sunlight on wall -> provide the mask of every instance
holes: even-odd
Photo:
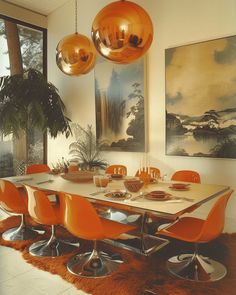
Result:
[[[196,170],[201,174],[202,182],[224,184],[234,187],[236,178],[236,159],[213,159],[186,157],[166,156],[165,151],[165,63],[164,50],[167,48],[236,34],[236,1],[208,0],[193,1],[181,0],[176,1],[170,0],[138,0],[137,3],[144,7],[151,16],[154,26],[154,39],[151,47],[147,55],[147,74],[148,120],[147,119],[150,164],[160,168],[162,174],[166,174],[169,179],[175,170],[185,169]],[[65,77],[57,68],[55,61],[55,50],[57,42],[64,36],[72,31],[74,27],[72,16],[73,12],[73,4],[70,0],[63,8],[59,9],[49,16],[48,21],[48,68],[49,80],[57,86],[66,104],[69,117],[83,126],[90,124],[95,125],[94,76],[92,72],[83,77],[77,78]],[[111,1],[105,0],[100,1],[94,1],[91,7],[91,1],[80,1],[79,6],[84,13],[80,13],[79,24],[80,32],[90,37],[90,30],[93,19],[100,9]],[[116,163],[125,164],[128,168],[128,174],[133,175],[139,167],[140,153],[118,152],[107,152],[103,155],[111,164]],[[68,157],[68,145],[74,140],[61,137],[55,140],[48,139],[48,155],[49,163],[63,156]],[[229,218],[235,218],[230,208],[228,209]],[[232,200],[231,205],[236,204],[236,200]],[[66,23],[60,20],[67,19]]]

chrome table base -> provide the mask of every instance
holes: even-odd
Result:
[[[182,255],[171,257],[167,262],[167,267],[170,272],[175,276],[189,280],[196,281],[210,282],[217,281],[223,278],[228,273],[224,265],[207,257],[204,257],[198,254],[182,254]]]
[[[104,277],[110,274],[118,269],[119,265],[119,264],[123,262],[122,258],[117,254],[109,255],[107,253],[99,252],[98,253],[95,249],[91,252],[80,254],[78,254],[70,259],[67,264],[67,269],[73,274],[83,277],[91,277],[93,278]]]

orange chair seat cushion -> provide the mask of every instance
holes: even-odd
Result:
[[[102,240],[108,238],[116,238],[121,235],[121,234],[135,229],[135,228],[136,227],[124,224],[102,218],[100,218],[101,223],[103,231],[98,231],[96,226],[93,228],[88,229],[86,225],[83,227],[78,229],[74,228],[70,228],[70,232],[76,236],[78,236],[83,239],[88,240]]]
[[[170,226],[166,229],[161,230],[158,234],[167,236],[181,240],[189,242],[196,242],[194,241],[200,242],[202,242],[198,240],[198,235],[199,235],[202,229],[203,225],[205,221],[201,219],[190,217],[184,217],[180,219],[177,222]]]
[[[25,185],[28,195],[28,212],[35,222],[46,225],[56,225],[63,224],[63,215],[60,207],[59,204],[51,202],[50,201],[44,191],[39,190],[36,188]]]
[[[0,180],[0,206],[7,211],[11,213],[20,214],[24,214],[28,213],[27,204],[28,199],[27,198],[27,194],[25,190],[23,189],[17,189],[14,184],[8,181],[4,180]]]
[[[122,233],[125,233],[135,229],[137,227],[130,225],[124,224],[110,220],[102,218],[101,217],[101,222],[104,229],[104,233],[105,233],[103,238],[115,238],[119,237]]]
[[[198,218],[190,217],[184,217],[180,219],[175,223],[165,229],[164,229],[159,232],[160,234],[188,242],[199,243],[205,243],[214,239],[219,236],[222,232],[224,228],[225,214],[225,209],[228,201],[234,190],[229,190],[217,200],[208,214],[207,218],[204,220]]]
[[[18,190],[23,200],[25,205],[25,209],[23,214],[27,214],[28,212],[28,196],[26,190],[22,188],[18,189]]]
[[[51,203],[52,211],[53,209],[53,214],[48,215],[48,214],[45,213],[43,219],[33,217],[33,218],[37,223],[45,225],[59,225],[63,224],[62,220],[62,216],[60,206],[57,204],[55,204]]]
[[[55,225],[63,224],[62,219],[61,213],[61,209],[59,204],[56,204],[51,202],[52,207],[55,215]]]

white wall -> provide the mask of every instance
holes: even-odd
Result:
[[[147,10],[153,21],[155,33],[153,43],[148,53],[147,66],[148,123],[149,129],[149,154],[152,165],[160,168],[163,174],[167,173],[169,177],[177,169],[190,169],[199,171],[203,183],[213,183],[224,184],[234,187],[236,178],[236,160],[230,159],[217,159],[165,156],[165,76],[164,49],[170,47],[232,35],[236,34],[236,0],[201,0],[197,1],[191,0],[141,0],[135,1]],[[55,63],[55,48],[60,39],[69,34],[74,33],[74,1],[72,0],[48,17],[48,79],[57,86],[63,98],[72,121],[77,122],[84,126],[95,123],[94,76],[93,72],[81,77],[69,77],[60,72]],[[97,12],[111,1],[104,0],[96,1],[89,0],[85,1],[79,0],[78,9],[78,27],[80,33],[89,36],[92,22]],[[106,152],[105,157],[111,163],[123,163],[127,165],[129,174],[133,175],[139,166],[140,153],[114,152]],[[54,140],[48,140],[48,164],[63,156],[68,158],[68,145],[72,140],[61,137]],[[232,197],[227,210],[226,231],[235,231],[236,219],[234,212],[236,205],[236,197]],[[206,212],[206,208],[202,206],[198,211],[200,215]]]

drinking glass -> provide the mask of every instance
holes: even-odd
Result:
[[[107,187],[107,186],[109,182],[109,176],[105,175],[96,175],[94,176],[93,177],[93,181],[94,183],[98,188],[99,186],[102,191],[103,189],[103,188]]]
[[[107,187],[107,186],[109,182],[109,177],[106,175],[100,175],[99,179],[99,183],[101,188]]]
[[[99,187],[100,187],[100,178],[99,180],[100,176],[101,175],[94,175],[93,177],[93,181],[96,186]]]

